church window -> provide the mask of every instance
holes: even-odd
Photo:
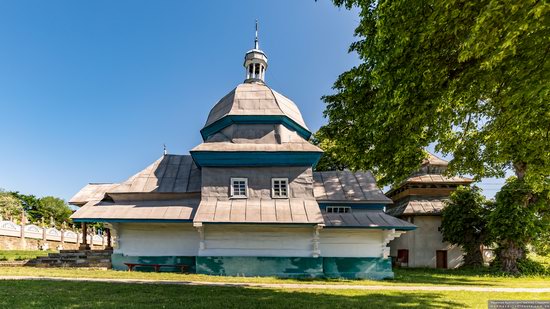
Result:
[[[231,178],[231,197],[234,198],[247,198],[248,188],[248,179],[246,178]]]
[[[288,198],[288,178],[272,178],[272,197],[275,198]]]
[[[351,207],[347,206],[327,206],[326,209],[326,213],[350,213],[351,211]]]

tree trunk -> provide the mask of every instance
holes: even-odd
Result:
[[[483,266],[483,256],[481,248],[481,244],[476,246],[472,246],[472,248],[467,249],[465,253],[464,260],[464,266]]]
[[[502,265],[502,270],[507,273],[518,274],[519,272],[517,265],[518,260],[525,258],[525,253],[522,246],[511,240],[508,240],[504,247],[503,245],[500,250],[500,257]]]

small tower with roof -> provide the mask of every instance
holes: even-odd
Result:
[[[249,83],[252,82],[256,82],[265,83],[265,73],[267,69],[267,62],[268,60],[266,54],[259,48],[258,29],[258,22],[256,19],[256,26],[254,48],[248,51],[245,55],[244,66],[246,70],[246,78],[245,82]]]

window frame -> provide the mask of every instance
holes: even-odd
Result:
[[[351,213],[352,211],[352,207],[350,206],[326,206],[325,211],[327,213],[338,214],[347,213]],[[339,211],[334,211],[334,210],[338,210]],[[340,211],[340,210],[344,210],[345,211]],[[328,210],[330,209],[331,211]]]
[[[230,198],[239,199],[244,199],[248,198],[248,178],[242,177],[231,177],[230,180]],[[241,182],[239,181],[244,181],[245,190],[245,194],[243,195],[235,195],[235,190],[234,183],[237,182]]]
[[[271,178],[271,197],[274,199],[288,199],[290,195],[290,191],[289,180],[288,178],[274,177],[276,178]],[[282,195],[276,196],[275,193],[275,182],[277,181],[284,181],[286,185],[286,195],[284,196],[280,196]],[[281,188],[278,189],[281,191]]]

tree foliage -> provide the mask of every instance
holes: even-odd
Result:
[[[323,131],[318,131],[314,136],[311,141],[314,144],[321,148],[324,152],[315,168],[318,171],[340,171],[345,169],[348,167],[339,159],[339,154],[335,151],[333,142],[323,134]]]
[[[12,191],[8,193],[12,194],[11,195],[19,200],[23,206],[23,207],[27,213],[28,219],[35,222],[41,219],[42,218],[42,214],[38,211],[38,207],[39,199],[34,195],[29,195],[23,194],[17,191]]]
[[[526,245],[530,243],[545,242],[544,237],[547,237],[550,229],[550,212],[549,208],[550,200],[547,193],[538,194],[534,194],[532,189],[526,181],[519,179],[515,177],[511,177],[496,195],[496,199],[495,208],[489,216],[489,227],[492,235],[499,247],[498,254],[498,259],[504,271],[514,273],[518,273],[517,262],[525,258]]]
[[[69,218],[72,212],[65,201],[59,198],[51,196],[48,196],[40,198],[37,209],[40,214],[45,221],[53,218],[55,222],[60,223],[69,221]]]
[[[4,191],[0,188],[0,216],[5,220],[11,218],[18,218],[21,214],[23,207],[20,201],[9,193]]]
[[[327,104],[325,114],[329,119],[329,124],[321,130],[334,144],[333,148],[349,168],[374,170],[382,184],[393,183],[404,178],[416,169],[424,156],[422,148],[434,143],[437,151],[455,156],[450,163],[450,173],[465,173],[480,177],[503,176],[506,169],[514,167],[520,177],[525,177],[537,191],[549,185],[550,165],[550,60],[550,5],[544,1],[525,0],[435,1],[401,0],[333,0],[337,6],[359,7],[361,19],[356,31],[359,40],[351,45],[350,50],[356,52],[363,61],[360,65],[342,74],[334,84],[336,94],[323,97]]]
[[[55,225],[60,226],[64,222],[70,222],[70,216],[72,212],[67,203],[63,200],[57,197],[49,196],[38,198],[34,195],[29,195],[23,194],[17,191],[6,192],[0,189],[0,214],[5,218],[13,217],[18,219],[22,211],[26,212],[27,219],[31,222],[36,222],[43,221],[48,224],[53,220]]]
[[[491,208],[489,203],[481,193],[481,189],[475,186],[471,187],[465,187],[461,186],[449,196],[450,198],[442,212],[442,228],[443,240],[455,245],[461,246],[465,254],[464,261],[464,266],[483,266],[483,252],[481,246],[490,244],[491,242],[488,227],[488,217]]]

